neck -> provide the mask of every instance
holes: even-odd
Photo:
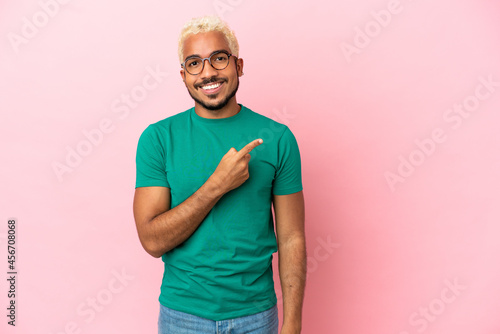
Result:
[[[201,117],[214,119],[231,117],[235,115],[239,112],[241,108],[238,104],[234,96],[223,108],[215,110],[210,110],[205,108],[201,105],[195,101],[195,112]]]

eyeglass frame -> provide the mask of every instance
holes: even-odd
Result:
[[[208,60],[210,66],[216,70],[222,70],[226,69],[229,64],[230,60],[229,60],[232,55],[236,58],[238,58],[234,55],[225,50],[216,50],[209,55],[209,57],[203,58],[194,55],[187,57],[183,63],[181,63],[181,67],[188,73],[191,75],[198,75],[203,72],[205,64],[205,60]],[[219,53],[223,53],[227,55],[228,56],[228,60],[227,64],[224,68],[220,69],[215,68],[212,64],[210,58]],[[202,67],[200,72],[196,74],[192,74],[186,69],[185,64],[188,60],[193,59],[193,58],[197,58],[201,59]]]

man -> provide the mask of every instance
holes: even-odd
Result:
[[[188,22],[182,30],[179,42],[180,75],[194,102],[194,107],[148,126],[139,139],[136,161],[137,175],[134,202],[134,216],[140,241],[145,250],[154,257],[161,257],[165,264],[160,297],[159,333],[278,333],[277,299],[274,288],[272,265],[272,255],[278,250],[279,270],[283,299],[283,317],[282,334],[300,333],[306,273],[306,254],[304,228],[304,202],[302,190],[300,155],[296,139],[288,127],[252,111],[236,101],[239,79],[243,74],[243,60],[238,57],[238,42],[229,27],[217,17],[204,17]],[[276,235],[274,231],[271,202],[274,206],[276,222]],[[266,140],[259,138],[265,134]]]

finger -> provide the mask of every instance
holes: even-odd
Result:
[[[238,153],[239,157],[241,157],[247,154],[253,150],[256,147],[261,144],[262,144],[263,140],[261,139],[257,139],[255,140],[254,140],[242,148]]]

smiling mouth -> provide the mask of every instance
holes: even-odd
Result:
[[[199,87],[202,91],[203,92],[208,95],[213,95],[217,93],[221,90],[221,85],[222,87],[223,82],[213,82]]]
[[[220,82],[215,82],[217,83],[213,83],[203,86],[199,87],[204,90],[212,90],[216,89],[222,85],[222,83]]]

